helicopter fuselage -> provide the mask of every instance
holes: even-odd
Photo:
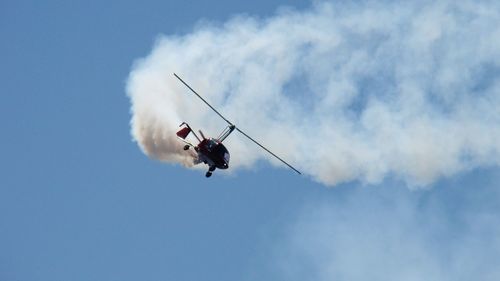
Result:
[[[197,150],[199,160],[205,163],[210,167],[214,167],[220,169],[227,169],[229,166],[230,154],[226,147],[219,141],[215,139],[211,138],[207,138],[202,140],[195,148],[196,152]]]

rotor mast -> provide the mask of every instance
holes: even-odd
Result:
[[[234,130],[235,129],[237,129],[235,125],[229,125],[229,126],[225,128],[223,132],[222,132],[218,138],[218,141],[221,142],[227,138]]]

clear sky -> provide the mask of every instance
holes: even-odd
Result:
[[[21,1],[5,0],[0,3],[0,85],[1,89],[0,118],[1,129],[0,165],[0,280],[18,281],[89,280],[443,280],[500,280],[500,171],[496,165],[481,166],[443,178],[422,189],[412,190],[396,177],[388,177],[379,184],[364,184],[355,180],[330,188],[306,176],[298,176],[289,170],[261,163],[251,170],[242,170],[228,177],[218,175],[206,180],[203,172],[152,160],[141,152],[130,133],[130,101],[125,92],[126,81],[134,61],[149,54],[158,34],[187,34],[202,19],[223,23],[236,14],[245,14],[263,18],[273,16],[278,8],[286,4],[300,11],[310,6],[309,1],[94,1]],[[485,80],[498,80],[499,65],[493,65],[491,72],[484,73]]]

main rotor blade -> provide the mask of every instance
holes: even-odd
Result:
[[[213,107],[202,97],[192,88],[185,82],[175,73],[174,72],[174,76],[178,79],[188,88],[197,96],[208,106],[224,120],[230,125],[234,125],[228,120],[220,113]]]
[[[216,113],[225,121],[231,126],[235,126],[213,107],[202,97],[192,88],[185,82],[175,73],[174,72],[174,76],[179,80],[197,96],[208,106]],[[290,168],[292,169],[299,174],[301,174],[302,173],[292,166],[275,154],[259,143],[244,132],[239,129],[239,128],[235,127],[235,129],[252,141],[266,151],[275,157]]]
[[[236,126],[236,130],[238,131],[256,144],[269,153],[278,159],[283,163],[289,167],[299,174],[301,174],[302,173],[289,164],[278,156],[272,152],[255,140],[248,135],[244,132],[238,128]]]

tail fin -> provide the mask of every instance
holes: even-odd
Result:
[[[186,126],[186,127],[183,128],[176,133],[178,137],[179,137],[183,139],[187,139],[186,138],[191,131],[191,128]]]

